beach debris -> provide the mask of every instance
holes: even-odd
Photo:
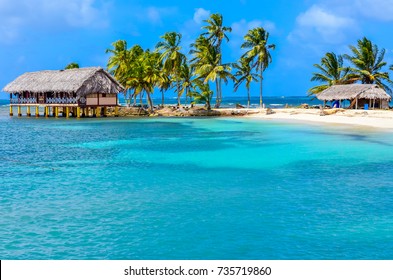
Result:
[[[266,115],[274,114],[275,113],[271,108],[267,108],[266,111]]]

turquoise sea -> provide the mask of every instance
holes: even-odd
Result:
[[[346,126],[326,126],[233,118],[196,118],[176,119],[170,118],[130,119],[114,118],[98,119],[8,118],[8,107],[2,106],[0,112],[0,259],[290,259],[393,259],[393,132]]]

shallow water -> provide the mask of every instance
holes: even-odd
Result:
[[[393,254],[393,134],[342,126],[322,126],[236,119],[80,119],[9,118],[4,109],[0,115],[1,160],[0,165],[0,259],[393,259]]]

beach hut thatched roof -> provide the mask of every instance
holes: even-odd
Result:
[[[377,85],[373,84],[351,84],[349,85],[336,85],[332,86],[318,94],[315,96],[320,100],[328,101],[339,100],[352,100],[357,98],[360,99],[375,99],[386,100],[391,101],[391,96],[384,91],[384,90]]]
[[[89,68],[80,68],[64,70],[51,70],[25,73],[4,87],[3,91],[10,93],[19,93],[23,92],[38,93],[52,92],[55,93],[75,93],[79,96],[84,96],[88,94],[95,93],[116,94],[125,90],[111,75],[100,67],[91,67]]]

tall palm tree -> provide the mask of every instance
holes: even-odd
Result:
[[[357,41],[357,46],[349,46],[352,53],[351,55],[344,55],[345,58],[348,59],[353,66],[355,66],[350,69],[357,75],[358,80],[365,84],[377,84],[388,92],[392,92],[390,88],[387,84],[392,85],[392,81],[390,80],[388,72],[382,72],[382,69],[388,64],[384,61],[385,49],[379,50],[378,46],[365,37]]]
[[[322,58],[320,64],[314,64],[314,67],[318,69],[319,72],[314,72],[311,81],[315,81],[323,83],[322,85],[318,85],[313,87],[308,91],[310,95],[317,94],[328,88],[333,85],[337,85],[350,84],[354,83],[357,79],[355,74],[351,73],[350,67],[344,67],[343,56],[337,55],[333,52],[329,52]]]
[[[68,64],[65,68],[65,70],[70,69],[80,68],[78,63],[74,62],[72,62]]]
[[[223,26],[223,16],[217,13],[210,15],[209,19],[203,20],[208,25],[201,27],[207,31],[201,35],[207,36],[207,38],[212,45],[217,48],[217,51],[219,55],[219,64],[222,65],[222,55],[221,46],[223,39],[229,40],[227,33],[230,33],[232,30],[232,28]],[[218,107],[222,100],[222,92],[221,81],[222,80],[218,79],[218,85],[219,83],[216,103]]]
[[[252,66],[256,68],[256,71],[259,71],[260,79],[260,107],[262,107],[263,101],[263,73],[272,61],[270,51],[275,49],[275,44],[268,44],[269,37],[269,33],[265,29],[261,27],[257,27],[248,31],[244,38],[244,42],[241,47],[242,48],[250,49],[242,56],[254,62]]]
[[[161,36],[163,40],[156,45],[156,52],[160,52],[160,60],[163,64],[163,69],[171,76],[172,80],[176,83],[177,87],[177,92],[180,92],[180,80],[179,76],[180,68],[186,58],[184,54],[180,51],[181,47],[180,45],[182,36],[180,33],[174,32],[168,32]],[[180,96],[178,96],[178,104],[180,107]]]
[[[241,58],[238,63],[233,66],[237,69],[235,76],[237,79],[234,86],[234,90],[237,91],[241,84],[245,82],[245,85],[247,90],[248,100],[247,106],[249,109],[250,105],[250,88],[251,82],[255,81],[256,82],[258,81],[259,75],[255,73],[252,72],[251,61],[246,58]]]

